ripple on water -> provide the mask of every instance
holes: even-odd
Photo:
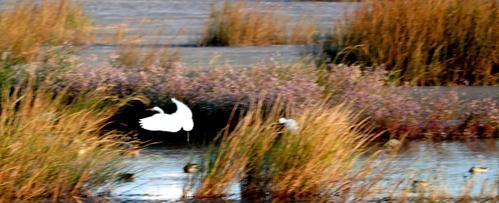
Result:
[[[388,187],[393,185],[394,181],[402,179],[424,180],[429,182],[430,188],[439,189],[445,188],[445,192],[454,195],[462,194],[462,186],[466,184],[474,184],[469,194],[479,194],[482,182],[486,181],[489,186],[493,185],[495,181],[499,180],[499,157],[498,159],[499,140],[478,140],[470,142],[460,142],[454,141],[434,143],[423,141],[411,141],[397,157],[393,168],[399,172],[385,178],[384,183]],[[191,150],[186,147],[155,147],[143,150],[142,156],[127,162],[130,166],[144,169],[136,177],[135,181],[118,185],[113,189],[114,195],[120,198],[131,200],[180,200],[184,191],[189,187],[189,183],[196,179],[182,171],[183,166],[190,161],[199,162],[206,148],[195,148]],[[484,166],[490,168],[487,173],[472,175],[467,171],[473,166]],[[238,199],[239,188],[235,185],[230,192],[233,198]],[[376,196],[381,196],[390,190],[380,190],[381,194]],[[490,191],[494,188],[486,188]]]

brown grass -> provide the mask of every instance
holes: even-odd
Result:
[[[0,52],[2,53],[3,59],[7,58],[19,62],[28,62],[35,59],[44,45],[57,45],[68,42],[71,43],[84,43],[91,39],[91,30],[90,19],[85,15],[81,5],[74,3],[69,0],[46,0],[36,4],[34,0],[22,0],[15,3],[12,8],[4,10],[0,14],[0,33],[2,33],[0,40]]]
[[[170,67],[174,63],[180,61],[180,55],[178,51],[171,49],[167,47],[162,48],[158,47],[143,48],[128,44],[123,44],[125,45],[120,45],[116,53],[116,57],[117,58],[113,59],[114,66],[123,66],[133,68],[146,68],[151,66],[156,65],[163,67]]]
[[[200,42],[201,45],[230,46],[236,46],[286,44],[301,44],[312,43],[314,35],[316,34],[316,27],[315,23],[303,18],[291,28],[288,27],[289,20],[283,16],[275,13],[270,8],[266,8],[258,3],[250,5],[242,0],[234,2],[226,1],[221,5],[213,4],[209,21],[204,35]]]
[[[105,108],[103,104],[112,100],[106,99],[96,91],[81,96],[81,98],[69,103],[64,93],[57,94],[50,90],[48,83],[35,84],[34,80],[27,80],[5,90],[1,96],[0,103],[0,202],[9,202],[14,200],[29,201],[46,201],[77,200],[84,196],[93,195],[89,189],[105,182],[113,180],[119,168],[124,150],[118,147],[118,139],[122,136],[112,133],[100,133],[101,129],[108,119],[117,109],[112,105]]]
[[[291,134],[276,123],[283,114],[282,107],[278,102],[271,107],[264,107],[262,103],[254,106],[241,119],[233,131],[223,134],[214,156],[208,156],[205,167],[209,170],[203,177],[201,185],[196,194],[197,198],[218,197],[226,195],[228,186],[236,181],[240,181],[244,184],[242,193],[264,195],[266,190],[276,199],[294,199],[327,198],[335,195],[344,197],[350,194],[351,187],[354,179],[359,179],[369,174],[368,167],[353,168],[358,158],[366,149],[368,143],[377,136],[361,130],[363,122],[356,122],[357,116],[348,110],[348,106],[343,105],[332,107],[318,106],[301,110],[291,108],[286,115],[295,119],[300,125],[300,134]],[[364,188],[355,192],[361,193],[368,190]]]
[[[351,180],[359,178],[362,173],[352,174],[353,166],[356,162],[358,157],[365,151],[368,143],[377,136],[362,131],[363,125],[355,122],[359,119],[344,104],[330,108],[324,107],[306,110],[299,115],[293,115],[302,126],[301,130],[299,135],[284,134],[277,142],[270,157],[272,176],[271,180],[272,192],[275,196],[287,198],[289,197],[298,198],[310,196],[320,196],[322,191],[328,191],[328,195],[341,195],[352,186]]]
[[[419,85],[462,84],[497,84],[499,76],[497,70],[499,63],[499,39],[498,2],[494,0],[376,0],[368,3],[345,18],[345,22],[338,25],[331,41],[326,42],[326,52],[337,62],[346,62],[363,64],[369,66],[375,64],[385,64],[392,77]]]

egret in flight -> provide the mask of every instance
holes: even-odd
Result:
[[[192,112],[187,105],[179,101],[172,97],[171,101],[175,103],[177,108],[176,112],[169,114],[165,113],[160,107],[154,107],[150,110],[158,112],[152,116],[140,119],[139,122],[140,125],[143,129],[151,131],[155,131],[174,132],[172,133],[178,132],[182,129],[187,132],[187,141],[189,144],[189,132],[194,128],[194,123],[192,117]]]

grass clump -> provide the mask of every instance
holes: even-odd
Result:
[[[336,62],[346,62],[366,65],[385,64],[392,78],[398,78],[402,81],[418,85],[467,84],[497,84],[498,79],[499,55],[499,39],[498,2],[494,0],[381,0],[368,2],[348,16],[343,23],[338,24],[332,37],[324,43],[324,52]]]
[[[226,194],[228,186],[235,181],[240,181],[242,185],[242,193],[256,195],[261,197],[268,193],[275,199],[303,199],[328,198],[334,196],[345,198],[353,192],[352,180],[361,178],[368,174],[366,168],[362,167],[355,168],[354,166],[358,159],[365,151],[369,142],[377,136],[361,130],[363,122],[356,122],[357,116],[348,110],[347,106],[343,105],[328,107],[321,105],[286,114],[299,123],[299,133],[295,135],[276,123],[283,114],[282,106],[277,104],[271,107],[266,107],[261,103],[253,106],[239,121],[232,132],[226,132],[221,136],[220,144],[215,151],[215,156],[208,158],[206,165],[207,171],[196,194],[196,197],[218,197]]]
[[[33,0],[22,0],[15,3],[0,13],[0,33],[2,33],[2,38],[0,38],[0,53],[2,53],[2,60],[10,59],[11,62],[18,63],[29,62],[36,59],[44,45],[59,45],[67,42],[74,43],[83,43],[88,41],[91,36],[91,25],[89,17],[85,15],[81,5],[74,3],[69,0],[46,0],[38,3]]]
[[[201,45],[229,46],[254,45],[294,44],[302,44],[311,43],[316,32],[316,28],[315,23],[307,22],[303,19],[299,20],[292,28],[288,28],[288,21],[284,16],[274,13],[269,9],[257,4],[249,5],[241,0],[236,2],[226,1],[220,5],[214,4],[212,8],[209,21],[204,35],[200,42]]]
[[[291,197],[295,199],[310,196],[346,196],[345,192],[352,186],[351,180],[360,178],[364,174],[360,171],[355,171],[353,167],[357,160],[367,148],[367,144],[375,138],[375,135],[369,134],[362,130],[363,124],[354,122],[359,119],[353,113],[349,111],[347,106],[340,105],[335,107],[327,108],[323,107],[311,110],[307,110],[297,117],[299,123],[303,124],[299,135],[285,134],[277,140],[273,148],[269,160],[271,177],[271,190],[273,195],[282,198],[287,198]],[[322,194],[325,190],[326,194]]]
[[[118,147],[118,139],[122,136],[112,133],[101,133],[101,129],[116,109],[110,100],[102,99],[95,91],[84,95],[70,102],[64,93],[55,93],[49,87],[49,82],[38,83],[34,80],[30,79],[5,89],[0,98],[0,180],[0,201],[7,202],[15,200],[28,201],[50,200],[55,201],[80,200],[93,194],[90,189],[114,178],[119,168],[123,150]]]

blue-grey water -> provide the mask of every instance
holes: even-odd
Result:
[[[442,194],[446,193],[453,197],[464,193],[463,187],[471,183],[470,195],[478,195],[483,190],[484,195],[493,196],[497,194],[499,182],[499,139],[492,140],[480,140],[465,142],[450,141],[444,142],[410,141],[395,158],[392,165],[393,171],[380,182],[377,193],[372,196],[373,199],[387,196],[392,191],[393,187],[401,181],[406,185],[410,185],[410,180],[420,180],[427,181],[431,184],[426,192]],[[189,185],[196,182],[196,178],[183,172],[182,167],[189,162],[200,162],[201,158],[206,151],[205,147],[196,147],[192,149],[185,146],[164,146],[160,147],[153,147],[143,150],[140,156],[129,160],[127,164],[134,168],[140,168],[141,172],[137,173],[135,181],[113,185],[112,197],[122,200],[151,200],[174,201],[181,200],[184,195],[192,195]],[[489,168],[488,172],[481,174],[471,174],[467,171],[474,166],[481,166]],[[229,200],[239,198],[238,184],[234,184],[230,192]],[[417,193],[409,192],[408,195],[418,195]],[[394,191],[401,192],[402,188]]]
[[[234,66],[246,66],[272,58],[278,61],[286,62],[298,60],[302,55],[303,49],[299,46],[238,47],[194,47],[205,30],[205,26],[209,16],[212,5],[223,3],[221,0],[105,0],[79,0],[84,6],[87,15],[91,17],[96,29],[96,42],[83,50],[81,55],[90,55],[98,57],[103,61],[107,61],[107,56],[115,52],[119,48],[115,42],[108,43],[120,29],[127,36],[139,36],[133,44],[140,47],[147,46],[180,46],[174,50],[181,52],[181,61],[189,65],[204,66],[211,64],[222,64],[229,63]],[[277,1],[260,1],[263,6],[270,9],[269,11],[281,14],[286,19],[290,26],[300,18],[310,19],[316,22],[320,30],[325,31],[332,29],[335,22],[341,19],[348,11],[360,4],[356,3],[320,2],[294,1]],[[0,10],[8,7],[18,0],[0,0]],[[256,2],[249,0],[249,4]],[[109,46],[102,46],[104,44]]]

